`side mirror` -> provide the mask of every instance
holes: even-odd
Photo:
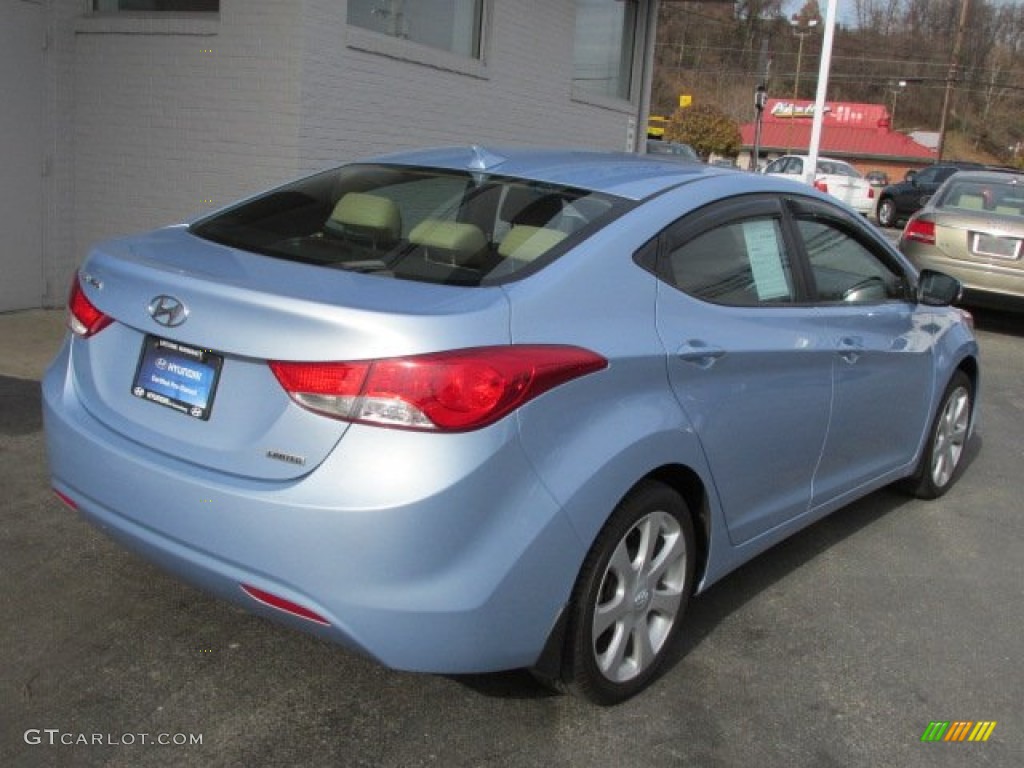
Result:
[[[917,175],[917,171],[910,169],[905,173],[904,180],[908,182],[913,182]]]
[[[921,270],[917,287],[917,296],[918,302],[927,306],[948,306],[956,302],[961,298],[963,290],[962,285],[959,280],[946,274],[929,269]]]

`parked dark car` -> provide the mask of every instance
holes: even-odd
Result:
[[[904,221],[926,204],[929,199],[944,181],[959,170],[985,168],[979,163],[958,161],[937,164],[918,171],[908,171],[904,181],[885,187],[880,194],[876,209],[876,213],[879,224],[884,227],[895,227],[900,221]]]

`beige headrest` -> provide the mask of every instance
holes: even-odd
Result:
[[[499,255],[504,257],[526,262],[532,261],[546,252],[567,237],[566,233],[556,230],[539,227],[523,225],[517,225],[512,227],[508,233],[502,240],[498,248]]]
[[[387,198],[364,193],[347,193],[340,199],[331,213],[330,222],[376,230],[387,234],[393,239],[398,239],[401,234],[401,217],[397,205]]]
[[[439,220],[427,219],[415,226],[409,235],[409,242],[446,251],[456,257],[468,258],[480,252],[486,245],[486,238],[481,230],[473,224]]]

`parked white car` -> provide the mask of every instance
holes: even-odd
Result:
[[[843,161],[819,156],[817,163],[817,171],[813,184],[817,189],[832,195],[866,216],[874,211],[876,190],[854,167]],[[808,155],[785,155],[771,162],[762,172],[766,174],[782,175],[802,181],[806,181],[804,174]]]

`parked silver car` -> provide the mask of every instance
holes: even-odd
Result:
[[[996,303],[1019,309],[1024,308],[1024,173],[961,170],[946,180],[925,206],[911,217],[904,229],[899,244],[901,251],[920,268],[941,270],[958,278],[966,288],[968,300],[980,303]]]

